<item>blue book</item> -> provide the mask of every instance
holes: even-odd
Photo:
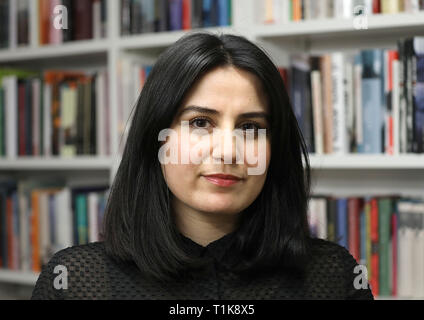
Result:
[[[348,238],[347,211],[347,199],[345,198],[341,198],[337,199],[337,225],[336,229],[338,242],[341,246],[343,246],[348,250],[349,250],[348,245]]]
[[[229,3],[228,5],[229,0],[218,0],[218,25],[221,26],[226,26],[230,25],[229,16]]]
[[[415,114],[414,116],[415,120],[414,145],[413,151],[417,153],[424,153],[424,54],[416,55],[416,63],[417,81],[415,86],[414,99],[413,101],[414,105]]]
[[[145,66],[145,74],[146,80],[149,75],[152,69],[152,66]]]
[[[172,30],[181,30],[182,28],[182,0],[169,0],[169,29]]]
[[[86,244],[88,242],[88,238],[87,207],[86,194],[78,194],[75,199],[76,217],[77,226],[78,241],[78,245],[82,244]]]
[[[362,81],[361,85],[362,89],[362,116],[363,138],[363,143],[358,146],[358,153],[382,153],[383,140],[384,122],[384,104],[382,91],[383,83],[381,77],[383,66],[384,56],[382,50],[366,50],[361,52],[363,68]]]
[[[203,11],[202,9],[203,15],[203,27],[210,27],[212,26],[211,15],[212,4],[212,0],[203,0]]]
[[[49,194],[48,197],[48,208],[49,226],[50,236],[50,240],[52,244],[56,244],[57,243],[55,227],[56,226],[55,211],[55,195],[53,194]],[[77,235],[73,235],[75,240]]]

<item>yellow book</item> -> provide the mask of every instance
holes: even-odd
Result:
[[[381,12],[384,14],[392,14],[401,12],[401,0],[382,0],[381,5]]]

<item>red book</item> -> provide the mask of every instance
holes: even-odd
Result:
[[[183,30],[186,30],[191,29],[191,0],[183,0],[182,7],[182,20]]]
[[[371,198],[370,227],[371,249],[371,276],[369,282],[374,296],[378,296],[379,292],[379,257],[378,240],[379,242],[378,233],[378,204],[376,198]]]
[[[39,0],[39,9],[38,7],[39,15],[39,42],[41,45],[50,43],[49,42],[50,19],[49,11],[50,9],[50,1],[48,0]]]
[[[359,264],[360,258],[360,216],[361,204],[359,198],[348,198],[348,244],[349,250],[352,255]]]
[[[25,133],[25,100],[26,90],[25,83],[21,82],[18,85],[18,140],[19,144],[18,155],[21,156],[25,156],[26,152]]]
[[[376,14],[381,13],[381,5],[380,0],[373,0],[373,14]]]
[[[399,56],[397,51],[393,50],[389,50],[387,53],[387,69],[388,73],[387,78],[387,82],[386,80],[387,86],[386,90],[388,93],[388,98],[393,99],[392,93],[393,89],[393,61],[398,59]],[[394,143],[393,120],[393,114],[389,113],[387,121],[386,129],[387,139],[386,153],[393,155],[394,153]],[[390,104],[393,105],[393,103]]]

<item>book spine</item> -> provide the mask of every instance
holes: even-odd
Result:
[[[183,0],[182,7],[182,29],[185,30],[191,29],[191,10],[192,12],[191,4],[191,0]]]
[[[342,246],[349,250],[348,241],[348,223],[347,218],[348,214],[347,209],[347,199],[345,198],[341,198],[337,200],[338,207],[337,210],[337,233],[338,243]]]
[[[379,245],[379,292],[380,296],[389,296],[391,292],[389,287],[390,279],[389,271],[390,237],[390,221],[392,212],[391,207],[392,206],[390,198],[379,198],[378,201],[378,221],[379,219],[378,227],[379,239],[378,237]]]
[[[378,232],[379,228],[378,203],[376,198],[372,198],[371,201],[370,221],[371,225],[370,227],[371,245],[371,267],[372,273],[369,281],[373,295],[378,296],[379,294],[379,245],[379,236]]]
[[[77,223],[77,232],[78,236],[77,240],[79,245],[88,243],[87,222],[87,210],[86,195],[84,194],[78,194],[75,198],[76,204],[75,204]]]
[[[360,260],[360,249],[359,245],[360,241],[360,229],[359,222],[360,204],[359,206],[360,198],[349,198],[347,203],[348,209],[348,244],[349,250],[352,255],[358,263]]]

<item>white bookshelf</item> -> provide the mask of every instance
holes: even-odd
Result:
[[[424,35],[424,12],[414,14],[374,15],[368,17],[368,30],[356,30],[353,25],[353,19],[334,19],[303,21],[284,24],[265,25],[257,23],[254,0],[233,0],[233,25],[229,27],[201,29],[213,32],[240,34],[257,43],[269,53],[276,64],[283,65],[287,63],[288,53],[295,51],[312,52],[378,47],[394,47],[398,38],[414,35]],[[0,50],[0,66],[14,65],[12,67],[41,65],[45,67],[53,58],[56,66],[60,66],[63,58],[63,67],[67,67],[70,61],[73,66],[83,65],[87,57],[106,56],[103,67],[107,68],[110,78],[109,99],[111,107],[111,132],[116,134],[118,125],[115,121],[117,117],[118,89],[118,63],[121,56],[130,53],[148,57],[147,63],[155,60],[160,52],[185,34],[197,30],[152,33],[120,37],[120,10],[118,0],[108,0],[108,20],[107,35],[105,39],[71,42],[60,45],[53,45]],[[337,192],[346,194],[366,192],[377,193],[394,193],[398,191],[420,195],[424,193],[424,155],[317,155],[312,154],[310,158],[313,171],[313,191],[325,193]],[[118,151],[119,137],[115,134],[111,134],[111,148],[112,154],[107,157],[47,158],[31,157],[12,159],[0,159],[0,175],[18,172],[28,175],[32,172],[41,172],[45,175],[59,171],[70,176],[79,174],[89,179],[91,174],[97,178],[106,172],[106,179],[112,183],[119,161]],[[16,283],[33,286],[38,274],[16,271],[0,270],[0,283]]]
[[[26,285],[32,286],[35,285],[37,279],[40,273],[18,271],[14,271],[10,270],[0,269],[0,283],[10,283]]]

